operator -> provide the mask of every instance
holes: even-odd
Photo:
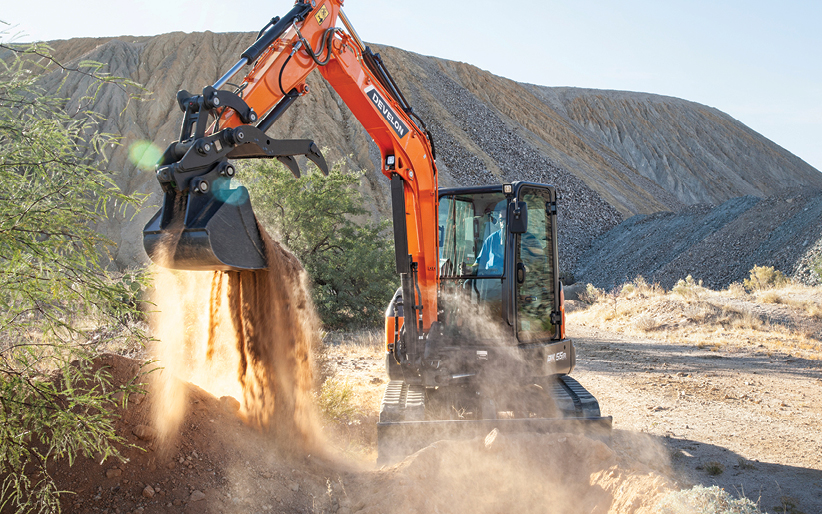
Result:
[[[493,211],[489,215],[489,221],[494,231],[484,241],[477,259],[477,277],[490,277],[485,279],[477,280],[477,290],[480,300],[486,304],[494,316],[501,315],[502,309],[501,305],[502,299],[501,278],[504,273],[505,239],[507,202],[503,200],[496,205]]]
[[[506,202],[503,201],[498,203],[493,212],[489,213],[489,220],[494,230],[484,241],[480,252],[477,258],[478,269],[477,276],[499,276],[503,275],[505,230],[506,224]]]

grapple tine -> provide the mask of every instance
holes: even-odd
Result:
[[[295,178],[300,178],[301,174],[297,161],[291,156],[281,156],[276,159],[290,169]]]
[[[314,162],[324,175],[327,176],[329,175],[329,169],[324,157],[316,145],[312,143],[310,147],[308,152],[304,155],[313,162]]]

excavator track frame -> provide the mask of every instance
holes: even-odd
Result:
[[[529,417],[525,418],[479,419],[427,419],[426,402],[428,392],[422,385],[411,385],[399,380],[391,380],[387,386],[381,403],[380,418],[377,424],[378,438],[377,465],[390,465],[437,441],[445,439],[471,439],[485,436],[495,429],[504,434],[535,433],[574,433],[609,442],[612,426],[612,416],[602,416],[597,399],[578,382],[567,374],[555,377],[543,377],[540,381],[554,401],[560,416],[548,418]]]

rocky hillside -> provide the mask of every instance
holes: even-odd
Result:
[[[718,110],[683,100],[647,94],[533,86],[498,77],[468,64],[427,57],[388,47],[377,47],[398,83],[435,136],[441,185],[466,185],[528,179],[557,185],[562,196],[561,212],[562,268],[587,273],[591,262],[579,260],[583,254],[591,256],[593,241],[632,216],[678,211],[695,204],[717,205],[740,196],[766,197],[786,186],[822,189],[822,174],[788,152]],[[120,245],[114,261],[122,267],[145,262],[140,229],[158,206],[160,189],[151,170],[140,170],[129,160],[129,150],[137,141],[151,141],[161,148],[177,138],[181,116],[174,97],[178,89],[197,91],[216,80],[253,40],[253,33],[202,33],[58,41],[51,43],[56,57],[66,63],[86,59],[107,63],[106,72],[130,78],[146,86],[140,100],[128,102],[126,93],[115,87],[105,87],[92,107],[108,118],[102,129],[123,135],[123,146],[112,151],[109,167],[124,189],[148,194],[147,207],[133,218],[129,214],[112,220],[103,230]],[[325,149],[329,161],[343,160],[349,168],[367,170],[362,187],[376,217],[389,215],[388,181],[378,172],[379,155],[362,127],[332,89],[317,73],[309,77],[312,94],[299,100],[269,132],[275,137],[312,138]],[[68,78],[57,70],[43,76],[46,87],[81,101],[87,81],[78,76]]]
[[[710,288],[719,289],[733,282],[742,282],[754,266],[772,266],[805,283],[819,284],[819,277],[813,270],[822,252],[822,191],[805,191],[788,189],[764,199],[749,195],[732,199],[714,207],[704,204],[677,211],[634,216],[597,238],[582,256],[575,274],[583,280],[606,290],[641,275],[650,282],[656,282],[669,289],[680,279],[690,275]]]

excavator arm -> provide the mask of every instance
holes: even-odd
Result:
[[[265,133],[299,97],[310,93],[306,79],[315,68],[327,80],[368,132],[380,150],[383,173],[391,182],[397,270],[401,277],[406,314],[405,337],[395,345],[397,360],[420,372],[423,336],[437,318],[438,220],[437,172],[430,134],[408,104],[380,58],[364,45],[342,11],[343,0],[299,0],[285,16],[272,19],[233,68],[197,96],[181,90],[177,99],[184,116],[180,138],[165,151],[157,167],[157,177],[164,189],[164,205],[144,229],[144,245],[150,258],[162,266],[178,269],[239,271],[266,268],[266,257],[246,188],[230,184],[236,172],[229,159],[254,158],[277,158],[299,176],[296,156],[306,156],[327,174],[327,164],[315,144],[308,140],[274,140]],[[234,92],[220,89],[249,64],[251,69]],[[339,19],[346,29],[336,26]]]

